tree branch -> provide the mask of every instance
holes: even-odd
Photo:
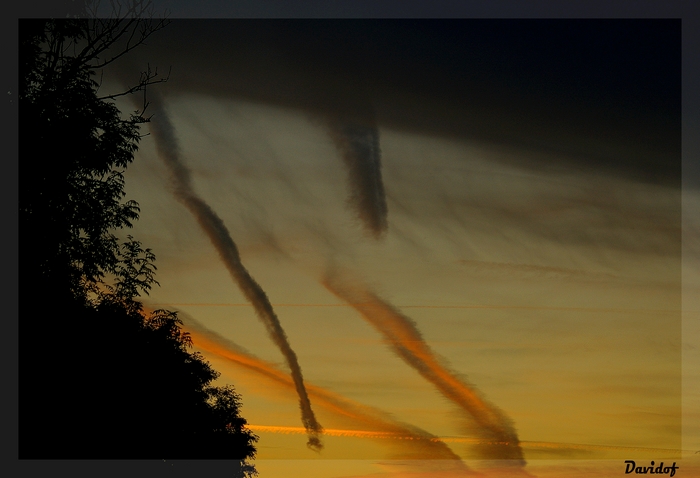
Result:
[[[152,72],[149,66],[146,72],[142,72],[141,77],[138,84],[120,93],[98,97],[98,100],[114,99],[118,97],[125,96],[146,89],[146,87],[155,84],[167,82],[169,80],[171,69],[166,77],[154,80],[158,75],[157,68]],[[147,104],[144,99],[144,112]]]
[[[118,59],[135,48],[145,43],[145,40],[154,33],[168,25],[169,21],[166,19],[161,19],[155,26],[151,25],[149,19],[147,24],[142,27],[138,41],[132,45],[130,44],[136,33],[136,29],[135,27],[125,47],[117,54],[109,59],[104,61],[101,63],[90,66],[93,68],[102,68]],[[114,39],[114,43],[128,29],[126,28]],[[108,47],[103,49],[99,53],[105,51]],[[97,55],[93,55],[94,59]]]

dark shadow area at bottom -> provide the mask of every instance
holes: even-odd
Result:
[[[9,475],[20,477],[69,476],[73,478],[91,478],[99,476],[105,478],[133,478],[138,477],[161,478],[190,478],[198,476],[209,478],[242,478],[244,474],[240,461],[232,460],[21,460],[16,462],[16,472]]]

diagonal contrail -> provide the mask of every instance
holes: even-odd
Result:
[[[170,170],[174,184],[174,193],[177,199],[189,209],[218,252],[227,269],[245,297],[253,306],[258,316],[265,326],[270,337],[283,354],[290,369],[295,389],[298,394],[303,424],[308,434],[308,447],[319,451],[323,446],[320,440],[322,428],[316,419],[303,380],[302,372],[295,354],[264,290],[253,278],[241,262],[238,249],[222,220],[203,199],[198,196],[192,187],[190,171],[181,159],[178,142],[173,126],[166,111],[162,107],[162,101],[157,101],[154,108],[154,118],[149,124],[156,141],[156,147],[159,155]]]
[[[487,459],[510,460],[512,464],[522,467],[525,463],[517,434],[510,420],[498,408],[484,400],[473,386],[444,366],[423,339],[414,322],[365,287],[353,287],[341,281],[336,274],[328,273],[322,282],[328,290],[351,305],[372,325],[383,335],[396,354],[436,387],[442,394],[468,413],[469,417],[473,419],[484,442],[479,447],[481,454]]]

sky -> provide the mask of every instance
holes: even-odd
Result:
[[[697,242],[681,241],[683,230],[698,230],[698,223],[683,223],[682,208],[700,210],[700,194],[694,183],[681,189],[680,21],[366,21],[176,20],[105,73],[104,92],[133,82],[147,63],[171,74],[167,83],[148,89],[152,122],[126,178],[128,196],[141,204],[141,218],[130,232],[156,253],[159,284],[144,301],[146,307],[177,310],[198,349],[243,397],[242,413],[259,437],[257,467],[263,476],[501,476],[582,476],[592,470],[617,476],[623,460],[685,462],[682,472],[698,466],[692,454],[700,449],[699,410],[682,402],[694,372],[681,366],[684,346],[694,354],[687,325],[699,310],[685,298],[700,288]],[[126,112],[142,105],[142,97],[119,103]]]

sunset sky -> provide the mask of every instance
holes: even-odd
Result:
[[[680,22],[348,21],[174,21],[105,75],[105,92],[134,81],[147,62],[162,74],[172,67],[169,82],[148,89],[153,124],[126,176],[127,198],[139,201],[142,216],[130,233],[156,253],[159,285],[143,303],[149,308],[177,310],[199,351],[243,397],[242,414],[260,438],[256,463],[262,477],[460,476],[474,470],[498,477],[504,458],[524,458],[511,472],[545,477],[605,470],[616,476],[624,459],[686,461],[688,471],[700,446],[700,408],[682,396],[698,398],[697,371],[682,367],[682,347],[695,354],[689,339],[699,310],[687,297],[700,289],[697,242],[682,242],[682,231],[699,227],[681,215]],[[302,410],[289,365],[297,361],[311,410]],[[700,211],[700,192],[684,187],[683,207]],[[310,412],[326,432],[314,434],[308,420]],[[142,97],[119,104],[127,111],[141,105]],[[308,437],[321,439],[322,451],[307,448]],[[517,436],[519,447],[492,444]]]

